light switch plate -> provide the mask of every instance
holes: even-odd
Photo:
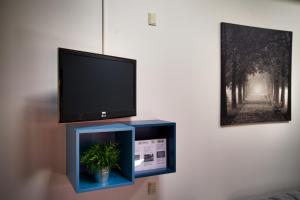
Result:
[[[148,25],[152,26],[156,26],[156,13],[148,13]]]

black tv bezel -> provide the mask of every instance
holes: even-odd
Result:
[[[88,121],[102,120],[109,119],[136,116],[136,60],[132,59],[113,56],[93,53],[76,50],[69,49],[63,48],[58,48],[58,101],[59,123],[77,122]],[[62,93],[63,79],[62,77],[63,73],[63,67],[61,61],[62,56],[67,54],[75,55],[79,56],[90,57],[99,59],[103,59],[129,63],[133,64],[134,68],[134,81],[133,79],[134,84],[133,88],[134,92],[134,99],[133,97],[134,109],[132,110],[111,110],[106,111],[106,116],[104,117],[101,116],[101,111],[96,111],[92,113],[85,113],[63,114],[62,111],[62,107],[63,91]]]

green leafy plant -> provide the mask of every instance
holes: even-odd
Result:
[[[97,144],[93,145],[86,151],[82,154],[80,159],[80,163],[86,166],[89,171],[89,172],[93,174],[101,169],[107,168],[111,168],[116,167],[120,169],[118,163],[120,156],[119,145],[116,143],[109,142],[111,143],[103,144]]]

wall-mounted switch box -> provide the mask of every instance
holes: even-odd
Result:
[[[148,13],[148,25],[152,26],[156,26],[156,22],[157,24],[156,19],[156,13]]]
[[[148,182],[148,195],[155,195],[156,193],[156,182]]]

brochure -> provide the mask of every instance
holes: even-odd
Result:
[[[140,171],[157,169],[166,168],[167,166],[167,158],[166,139],[154,139],[150,140],[141,140],[135,141],[135,171]]]

